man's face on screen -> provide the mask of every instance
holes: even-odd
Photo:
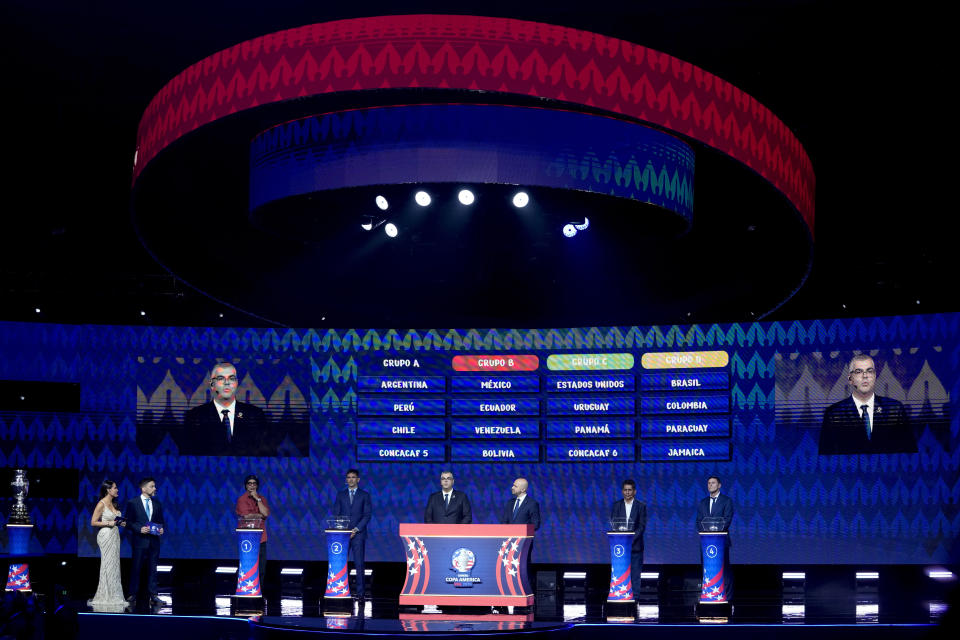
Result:
[[[852,360],[849,369],[849,382],[853,391],[859,394],[863,397],[867,397],[874,393],[876,378],[876,373],[874,361],[870,358]]]
[[[211,378],[211,387],[216,399],[223,404],[228,404],[233,401],[238,385],[238,379],[236,369],[230,365],[225,367],[216,367],[213,372]]]

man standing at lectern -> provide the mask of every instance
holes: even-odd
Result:
[[[539,529],[541,522],[540,510],[538,503],[527,495],[528,481],[523,478],[517,478],[511,488],[511,492],[514,497],[508,502],[504,511],[501,516],[501,524],[533,524],[535,531]]]
[[[511,492],[514,497],[507,504],[500,518],[502,524],[532,524],[535,530],[540,529],[541,517],[538,503],[527,495],[528,481],[524,478],[517,478],[511,488]],[[533,547],[533,540],[531,540],[529,546],[526,560],[528,575],[530,575],[530,569]]]
[[[731,498],[720,493],[721,483],[719,478],[715,475],[708,478],[707,485],[709,495],[700,501],[697,510],[696,521],[697,531],[702,533],[709,530],[704,524],[704,518],[718,518],[722,520],[720,524],[720,531],[728,532],[734,513],[733,502]],[[732,599],[733,589],[733,574],[730,570],[729,551],[731,544],[730,538],[728,534],[724,552],[725,591],[728,599]]]
[[[896,399],[875,395],[876,373],[875,361],[869,355],[855,355],[848,365],[848,380],[851,390],[851,396],[832,405],[826,409],[822,423],[819,442],[819,455],[871,453],[917,453],[917,444],[903,405]]]
[[[471,504],[465,493],[453,491],[454,477],[451,471],[443,471],[440,476],[441,490],[430,495],[424,514],[424,522],[442,524],[472,524]]]
[[[260,540],[258,559],[260,582],[266,593],[268,585],[267,558],[266,544],[267,540],[266,519],[270,514],[270,510],[266,497],[259,493],[259,480],[257,476],[249,473],[244,480],[245,492],[238,497],[235,507],[235,514],[245,520],[260,521],[255,523],[264,528]]]
[[[647,517],[645,504],[635,499],[636,493],[636,483],[631,478],[622,482],[622,491],[623,499],[615,502],[611,507],[610,520],[626,520],[626,530],[634,532],[631,549],[631,581],[635,594],[639,590],[642,570],[644,545],[644,534]]]
[[[732,520],[734,511],[732,499],[720,493],[721,483],[717,476],[709,476],[707,483],[709,496],[700,501],[697,511],[696,525],[699,532],[706,531],[703,524],[704,518],[721,518],[723,522],[720,531],[728,531]]]
[[[372,502],[369,493],[359,488],[359,470],[350,468],[346,473],[346,481],[347,487],[338,492],[333,506],[331,510],[333,516],[345,516],[350,518],[348,526],[352,530],[350,540],[350,553],[353,557],[356,574],[356,597],[361,600],[365,598],[365,570],[364,559],[367,528],[372,515]]]

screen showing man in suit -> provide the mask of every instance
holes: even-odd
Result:
[[[453,490],[454,482],[454,474],[447,470],[442,472],[440,478],[441,490],[433,493],[429,496],[424,515],[424,523],[449,524],[468,524],[472,523],[471,505],[468,497],[465,493]]]
[[[138,372],[137,444],[142,452],[203,456],[305,456],[309,454],[309,410],[301,386],[293,381],[300,377],[297,362],[265,359],[246,360],[241,368],[233,362],[217,361],[207,370],[197,368],[204,365],[199,359],[142,359]]]
[[[848,382],[851,392],[850,396],[829,406],[824,413],[819,440],[819,451],[820,455],[875,453],[917,453],[917,443],[911,428],[904,405],[895,399],[876,394],[877,370],[873,357],[867,355],[855,355],[848,364]]]
[[[622,484],[621,491],[624,498],[613,503],[610,512],[610,518],[611,522],[625,523],[626,531],[633,531],[634,535],[631,547],[631,580],[635,592],[639,589],[643,562],[644,542],[644,533],[647,519],[646,504],[636,499],[637,490],[635,481],[631,479],[625,479]]]
[[[265,439],[269,437],[267,420],[263,410],[253,404],[237,401],[236,394],[239,381],[236,368],[232,363],[219,363],[211,371],[209,382],[213,397],[211,401],[189,410],[186,414],[184,422],[187,437],[184,444],[185,452],[200,455],[222,456],[227,455],[257,455],[264,449]]]

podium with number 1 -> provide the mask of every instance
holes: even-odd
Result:
[[[251,517],[247,516],[239,519],[236,531],[238,543],[239,567],[235,598],[251,599],[262,597],[259,560],[260,543],[264,529],[263,524],[263,518]]]

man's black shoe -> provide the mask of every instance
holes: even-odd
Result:
[[[150,598],[150,603],[154,605],[159,604],[164,604],[162,600],[157,596],[153,594]]]
[[[132,595],[126,598],[126,602],[130,603],[132,604],[136,602],[136,596],[134,595]]]

